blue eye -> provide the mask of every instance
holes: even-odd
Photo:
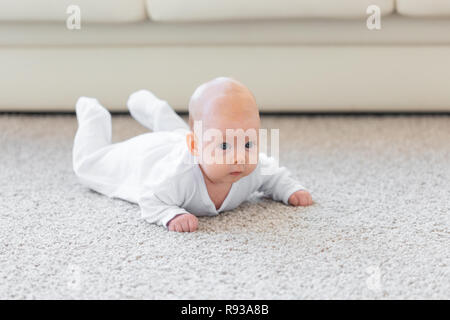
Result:
[[[253,147],[254,143],[251,141],[250,141],[245,144],[245,148],[247,148],[248,149]]]
[[[222,142],[219,146],[222,150],[226,150],[229,149],[229,144],[225,142],[223,144]]]

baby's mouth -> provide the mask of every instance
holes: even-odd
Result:
[[[237,176],[241,174],[243,172],[239,171],[234,171],[236,172],[231,172],[230,175]]]

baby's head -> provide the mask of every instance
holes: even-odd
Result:
[[[233,79],[220,77],[203,84],[196,89],[189,102],[189,124],[191,131],[187,137],[188,148],[193,155],[197,157],[200,166],[204,174],[214,183],[232,183],[250,174],[256,167],[258,159],[258,143],[260,123],[259,113],[254,96],[247,87]]]

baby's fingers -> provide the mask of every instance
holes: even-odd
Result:
[[[307,203],[307,198],[305,197],[300,197],[300,202],[299,200],[300,206],[306,206],[308,202]]]
[[[288,201],[289,203],[290,204],[294,206],[298,206],[299,205],[299,201],[297,196],[296,194],[292,194]]]
[[[176,231],[176,223],[171,222],[170,224],[169,222],[168,229],[170,231]]]
[[[183,232],[183,224],[182,226],[181,222],[177,222],[175,225],[175,231],[178,232]]]
[[[185,218],[180,221],[180,222],[181,231],[179,232],[189,232],[189,219],[187,218]]]
[[[189,231],[192,232],[196,231],[198,227],[198,219],[194,217],[191,219],[189,219]]]
[[[308,206],[312,204],[312,198],[310,194],[306,194],[302,196],[300,200],[300,204],[303,206]]]

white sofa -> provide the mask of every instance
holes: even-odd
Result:
[[[247,84],[255,94],[262,111],[450,111],[450,0],[184,0],[0,0],[0,111],[71,111],[79,95],[95,96],[111,110],[125,110],[125,103],[129,93],[142,88],[150,89],[180,111],[185,110],[191,93],[199,84],[216,76],[231,76]],[[381,30],[368,30],[366,22],[369,15],[366,11],[369,5],[377,5],[382,12]],[[66,27],[69,5],[78,5],[81,13],[81,28],[72,30]]]

